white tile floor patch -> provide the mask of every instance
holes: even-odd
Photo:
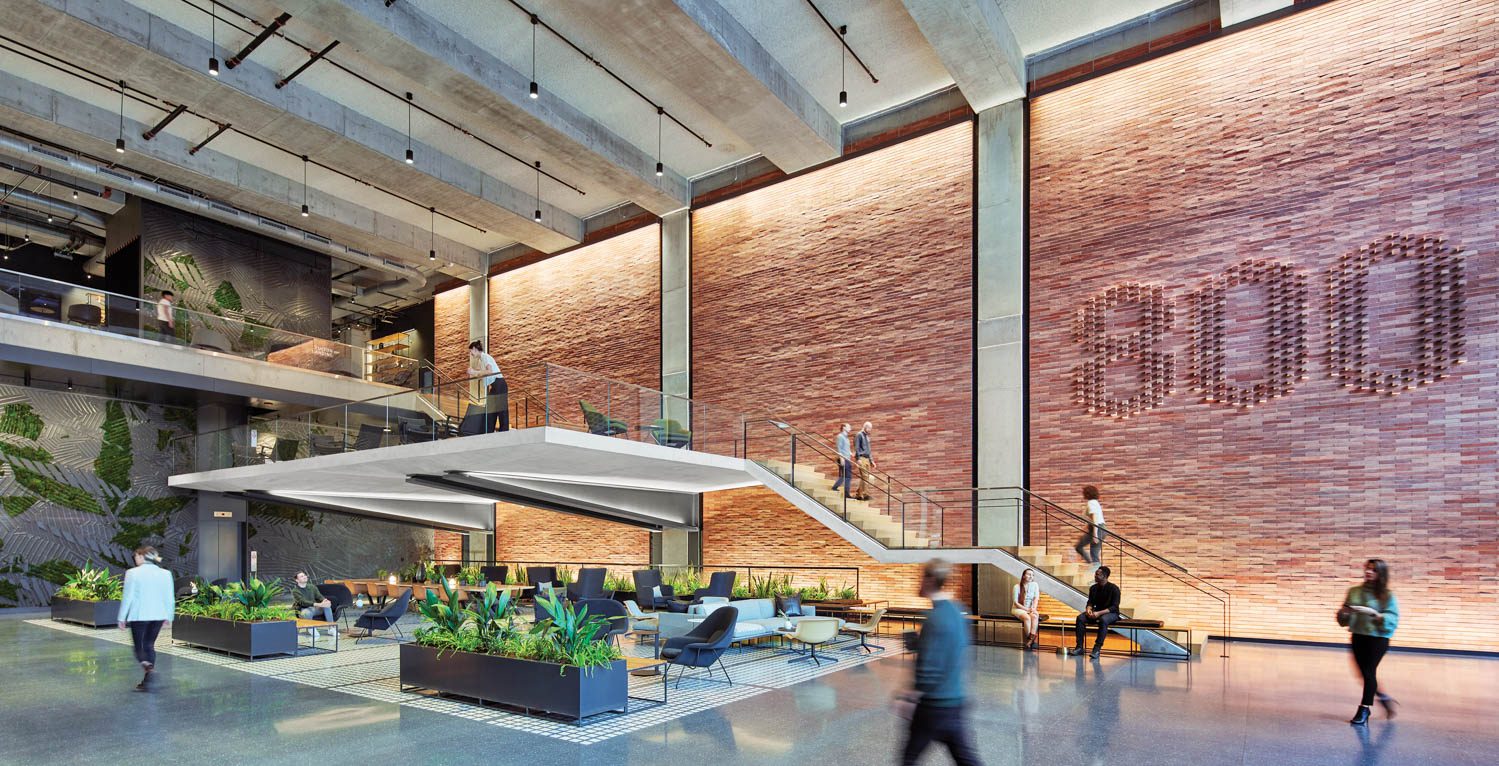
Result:
[[[722,674],[715,669],[712,682],[703,670],[688,670],[679,687],[670,689],[666,706],[631,699],[631,713],[598,715],[579,726],[569,722],[525,715],[489,705],[438,696],[429,692],[402,692],[399,688],[398,648],[395,642],[378,640],[357,643],[351,638],[341,638],[338,652],[251,661],[184,645],[171,644],[169,627],[157,642],[160,653],[361,697],[468,719],[477,722],[581,744],[591,744],[669,721],[886,657],[899,655],[899,638],[870,638],[870,644],[888,647],[886,652],[871,654],[834,648],[827,654],[840,660],[818,666],[808,662],[788,662],[792,655],[770,648],[735,648],[723,657],[733,684],[722,683]],[[36,618],[28,624],[126,645],[131,641],[126,631],[92,628]],[[659,700],[662,682],[659,677],[630,677],[630,695]],[[625,641],[623,650],[630,655],[650,657],[652,645]],[[403,619],[401,626],[408,637],[420,621],[413,615]],[[332,646],[326,637],[318,646]]]

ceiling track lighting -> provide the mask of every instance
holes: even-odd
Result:
[[[210,48],[210,55],[207,73],[216,77],[220,74],[216,43],[216,2],[209,0],[211,19]]]
[[[534,13],[530,15],[530,20],[532,27],[531,62],[531,80],[529,86],[529,97],[534,100],[539,98],[539,87],[536,78],[536,60],[537,38],[537,30],[540,24],[539,17]]]
[[[303,169],[303,198],[300,212],[302,217],[309,217],[310,213],[308,202],[308,171],[309,157],[306,155],[302,155]]]
[[[408,140],[408,146],[405,153],[405,160],[406,164],[414,164],[414,154],[412,140],[412,118],[413,102],[414,96],[412,92],[405,92],[408,109],[408,128],[407,132]]]
[[[123,154],[125,150],[124,131],[124,117],[123,113],[125,97],[126,82],[123,80],[118,81],[119,87],[120,102],[119,109],[119,132],[115,144],[115,152]]]
[[[534,198],[536,207],[533,216],[533,221],[540,224],[542,220],[539,197],[539,190],[541,175],[541,161],[537,160],[535,163],[536,174],[535,179],[535,194]]]

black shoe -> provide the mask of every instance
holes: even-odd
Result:
[[[1080,645],[1073,648],[1073,654],[1079,656],[1080,656],[1086,653],[1086,648]]]
[[[1378,701],[1384,709],[1387,718],[1392,719],[1396,717],[1396,708],[1398,705],[1398,701],[1386,694],[1379,694]]]
[[[1370,716],[1370,708],[1367,706],[1360,705],[1354,717],[1348,722],[1352,725],[1359,726],[1366,726]]]
[[[1096,660],[1100,658],[1100,650],[1096,648],[1090,652],[1090,659]]]

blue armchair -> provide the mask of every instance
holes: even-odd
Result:
[[[664,609],[675,612],[686,612],[686,605],[678,603],[672,586],[663,584],[660,571],[652,569],[635,570],[632,574],[636,590],[636,599],[639,603],[648,605],[653,610]],[[655,588],[660,588],[660,596],[655,595]]]
[[[736,571],[719,571],[711,574],[708,587],[698,589],[695,593],[694,604],[702,603],[704,597],[732,598],[732,592],[737,575]]]
[[[678,687],[686,667],[706,668],[711,678],[713,664],[717,664],[731,686],[732,682],[721,658],[733,642],[734,629],[738,616],[738,609],[729,605],[715,610],[688,634],[667,639],[660,651],[661,658],[682,668],[677,679]]]
[[[383,608],[368,610],[356,620],[354,627],[366,629],[366,634],[355,640],[357,641],[372,637],[375,630],[384,631],[394,629],[399,637],[404,638],[398,624],[399,619],[406,613],[413,591],[407,587],[396,600],[390,603]]]

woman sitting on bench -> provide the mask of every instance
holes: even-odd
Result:
[[[1022,574],[1020,581],[1012,590],[1012,615],[1021,622],[1024,633],[1024,647],[1029,650],[1038,648],[1039,613],[1038,609],[1039,589],[1032,569],[1026,568]]]

